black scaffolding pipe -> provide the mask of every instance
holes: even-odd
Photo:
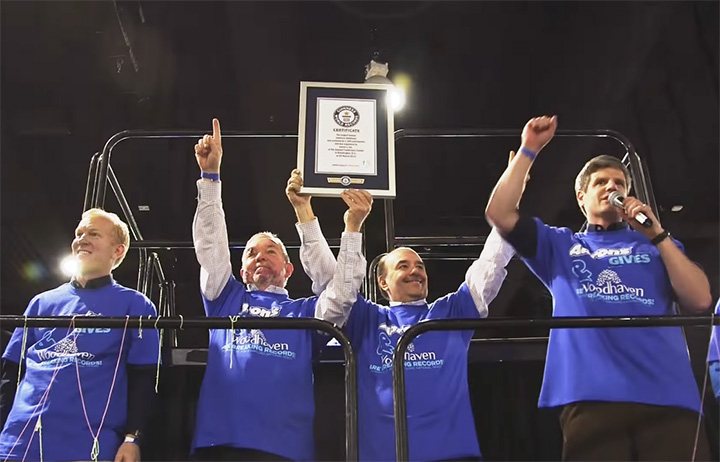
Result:
[[[89,209],[92,208],[92,205],[95,201],[94,195],[96,191],[98,168],[100,153],[98,152],[93,155],[91,159],[86,186],[83,209],[83,213]]]
[[[160,240],[145,240],[141,241],[131,243],[131,248],[136,249],[152,249],[156,250],[187,249],[194,249],[194,244],[192,241]],[[232,250],[239,250],[241,251],[245,249],[246,242],[236,241],[230,241],[228,248]],[[341,239],[337,238],[326,239],[330,248],[339,248],[340,246]],[[298,244],[288,244],[284,246],[291,250],[299,250],[301,246]]]
[[[404,357],[406,351],[411,342],[420,334],[431,331],[466,330],[527,327],[550,328],[584,328],[617,327],[702,326],[720,325],[720,317],[696,316],[648,316],[644,317],[564,317],[537,319],[502,318],[488,319],[444,319],[421,322],[409,328],[400,338],[396,346],[393,361],[393,391],[395,426],[396,460],[400,462],[409,461],[409,451],[407,425],[407,404],[405,398],[405,380]]]
[[[659,216],[654,198],[651,193],[650,181],[645,175],[640,158],[637,154],[635,148],[625,136],[615,130],[557,130],[554,137],[580,137],[607,138],[617,141],[625,151],[624,162],[629,162],[631,175],[636,186],[637,197],[644,203],[650,204],[655,214]],[[460,138],[521,137],[521,130],[513,129],[483,129],[470,128],[466,129],[401,129],[395,131],[395,142],[408,138]],[[439,239],[435,237],[408,237],[396,236],[393,203],[393,199],[384,199],[384,211],[386,226],[385,244],[387,253],[392,251],[396,245],[423,244],[433,244]],[[464,241],[478,240],[478,237],[462,237]],[[445,242],[453,242],[458,238],[451,237],[445,238]]]
[[[110,157],[115,146],[126,139],[138,138],[153,139],[171,139],[194,138],[202,137],[207,134],[207,130],[126,130],[117,133],[108,139],[103,149],[100,162],[98,173],[96,194],[94,198],[93,206],[98,207],[104,207],[107,184],[109,173]],[[297,138],[297,134],[289,133],[237,131],[223,132],[223,138]]]

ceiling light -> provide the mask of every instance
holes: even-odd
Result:
[[[395,86],[391,80],[387,76],[389,69],[388,64],[371,60],[369,64],[366,67],[365,83],[390,85],[394,88],[391,91],[391,106],[394,112],[401,110],[405,102],[405,94],[404,89]]]

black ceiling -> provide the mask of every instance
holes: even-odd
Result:
[[[402,73],[410,78],[407,106],[395,119],[396,128],[521,128],[529,116],[557,113],[562,129],[614,129],[625,135],[636,147],[650,175],[665,227],[685,242],[689,254],[706,268],[718,297],[719,148],[718,143],[718,2],[159,2],[2,2],[2,36],[2,313],[20,313],[33,294],[58,284],[57,263],[68,247],[82,208],[89,160],[115,132],[133,128],[210,130],[211,117],[219,117],[225,130],[297,132],[299,81],[362,82],[365,66],[376,51],[390,63],[391,78]],[[518,138],[496,139],[418,139],[398,142],[398,195],[395,206],[398,235],[482,235],[488,231],[482,214],[490,191]],[[190,140],[145,140],[122,142],[113,153],[113,167],[146,239],[190,240],[197,171]],[[289,242],[297,241],[292,213],[282,189],[295,160],[295,140],[251,141],[227,140],[223,176],[231,239],[244,241],[254,230],[273,229]],[[602,152],[622,154],[609,140],[555,140],[537,162],[523,207],[551,223],[578,226],[582,221],[571,191],[574,175],[585,160]],[[200,315],[196,264],[191,250],[162,253],[168,273],[177,280],[179,297],[192,303],[181,310]],[[522,292],[532,277],[516,264],[498,303],[503,314],[521,312],[512,306],[536,303]],[[468,262],[438,263],[430,284],[438,295],[458,284]],[[339,237],[343,209],[338,200],[314,199],[328,237]],[[378,201],[369,223],[369,253],[382,251],[383,205]],[[125,284],[134,285],[137,254],[116,274]],[[301,275],[296,278],[297,291],[307,291],[307,280]],[[109,193],[107,208],[120,210]],[[669,212],[672,205],[684,205],[682,212]]]

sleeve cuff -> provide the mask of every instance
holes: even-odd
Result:
[[[204,181],[201,179],[197,180],[198,196],[198,200],[204,202],[221,202],[221,195],[222,185],[221,181],[213,182],[215,181]]]
[[[501,237],[498,231],[493,227],[486,240],[484,248],[488,249],[490,251],[491,259],[504,267],[509,263],[515,253],[515,249]]]
[[[362,232],[343,232],[341,238],[341,250],[344,249],[348,251],[357,252],[362,252]]]
[[[308,222],[295,224],[301,243],[318,241],[324,239],[321,228],[318,221],[317,217],[312,220]]]

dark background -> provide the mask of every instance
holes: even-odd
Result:
[[[1,208],[0,309],[3,314],[20,314],[32,296],[65,280],[56,267],[67,251],[81,213],[90,158],[114,134],[125,129],[211,130],[211,117],[218,117],[225,131],[297,133],[299,81],[363,82],[365,66],[376,53],[390,64],[390,79],[407,78],[407,106],[395,116],[395,129],[520,129],[531,116],[557,113],[561,129],[615,129],[635,145],[652,183],[663,226],[685,244],[688,255],[707,270],[715,301],[719,293],[718,2],[159,2],[1,2],[1,74],[0,204]],[[483,236],[490,230],[482,215],[490,192],[520,137],[404,139],[396,144],[398,197],[393,203],[398,236]],[[474,345],[469,379],[482,450],[488,459],[551,460],[559,457],[560,440],[554,414],[535,409],[543,361],[489,361]],[[128,140],[114,149],[112,164],[145,239],[190,241],[198,172],[190,138],[174,140]],[[226,139],[222,173],[230,239],[241,242],[260,229],[274,230],[289,244],[297,243],[292,210],[284,197],[284,184],[296,161],[296,140]],[[584,223],[572,193],[575,174],[587,159],[601,153],[624,154],[612,140],[556,138],[537,160],[522,208],[549,223],[579,228]],[[146,457],[176,459],[184,457],[202,367],[168,367],[162,381],[166,398]],[[342,369],[337,363],[318,365],[318,456],[324,459],[342,458]],[[518,261],[512,261],[504,287],[491,308],[491,316],[550,316],[550,301],[546,291]],[[203,315],[197,284],[198,269],[192,249],[159,251],[166,275],[176,283],[177,312],[186,316]],[[420,248],[429,264],[431,300],[455,289],[479,247],[459,250],[454,261],[436,260],[448,250]],[[328,238],[339,238],[344,207],[338,199],[316,198],[313,203]],[[384,251],[383,203],[377,200],[367,225],[368,256]],[[698,378],[703,379],[708,329],[694,328],[686,331]],[[137,282],[138,251],[133,249],[115,277],[132,288]],[[309,283],[299,266],[288,287],[295,296],[309,295]],[[179,334],[180,347],[203,347],[207,334],[185,330]],[[717,446],[717,410],[708,393],[708,420],[713,446]],[[485,332],[477,337],[543,335],[542,330],[518,329],[512,332]],[[112,192],[108,192],[106,209],[120,211]]]

